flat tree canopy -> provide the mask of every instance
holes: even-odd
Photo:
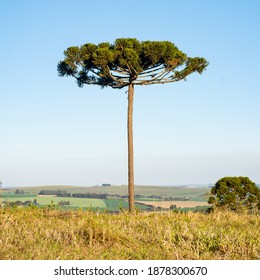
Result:
[[[140,42],[136,39],[132,38],[122,38],[116,40],[114,44],[106,43],[101,43],[97,45],[88,43],[80,47],[74,46],[68,48],[64,53],[66,58],[58,64],[58,71],[60,76],[72,76],[76,79],[79,86],[83,86],[84,84],[97,85],[104,87],[109,86],[113,88],[122,88],[130,84],[137,85],[141,85],[160,84],[178,81],[184,79],[190,74],[194,72],[201,73],[209,63],[203,58],[197,57],[191,58],[177,48],[172,42],[166,41],[146,41]]]

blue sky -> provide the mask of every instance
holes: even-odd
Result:
[[[62,78],[57,75],[57,63],[63,59],[63,51],[70,46],[80,46],[87,42],[98,43],[106,41],[111,42],[120,37],[132,37],[142,40],[169,40],[189,56],[203,56],[211,63],[202,75],[193,74],[184,82],[135,88],[134,121],[135,167],[135,184],[169,185],[213,183],[223,176],[247,176],[255,182],[260,183],[260,87],[259,83],[260,41],[260,2],[256,0],[240,1],[167,0],[155,1],[125,1],[42,0],[6,1],[2,0],[0,14],[1,33],[0,56],[1,61],[0,90],[0,178],[6,186],[23,186],[61,184],[87,186],[105,183],[127,184],[127,143],[126,124],[127,100],[126,89],[117,90],[92,86],[78,88],[73,78]]]

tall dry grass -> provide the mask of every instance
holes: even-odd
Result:
[[[1,208],[0,213],[0,259],[38,260],[61,259],[71,259],[75,260],[88,259],[129,259],[133,260],[146,259],[192,259],[196,260],[203,259],[260,259],[260,216],[256,214],[238,214],[230,212],[214,212],[210,214],[194,213],[175,213],[171,212],[153,213],[138,213],[131,215],[125,212],[114,215],[107,213],[99,213],[80,211],[63,211],[43,209],[17,209]]]

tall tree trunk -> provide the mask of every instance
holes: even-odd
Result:
[[[130,84],[128,88],[128,114],[127,118],[128,136],[128,185],[129,205],[129,211],[131,214],[134,210],[134,161],[133,140],[133,110],[134,90],[134,85]]]

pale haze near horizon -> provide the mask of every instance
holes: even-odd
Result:
[[[202,75],[192,74],[184,81],[164,85],[135,87],[134,117],[135,183],[145,185],[172,185],[213,183],[224,176],[245,176],[260,184],[260,105],[259,67],[260,55],[260,18],[260,1],[142,1],[131,1],[131,5],[120,1],[77,1],[26,1],[1,2],[0,21],[2,27],[0,48],[2,69],[0,77],[0,125],[1,129],[0,146],[0,178],[5,186],[25,186],[62,184],[69,185],[88,186],[109,183],[117,185],[127,184],[127,143],[126,124],[127,102],[126,88],[119,90],[89,86],[78,88],[73,78],[60,78],[57,73],[57,63],[64,58],[63,52],[67,47],[91,42],[95,44],[106,41],[113,43],[116,38],[131,37],[141,40],[169,40],[189,56],[203,56],[211,63]]]

